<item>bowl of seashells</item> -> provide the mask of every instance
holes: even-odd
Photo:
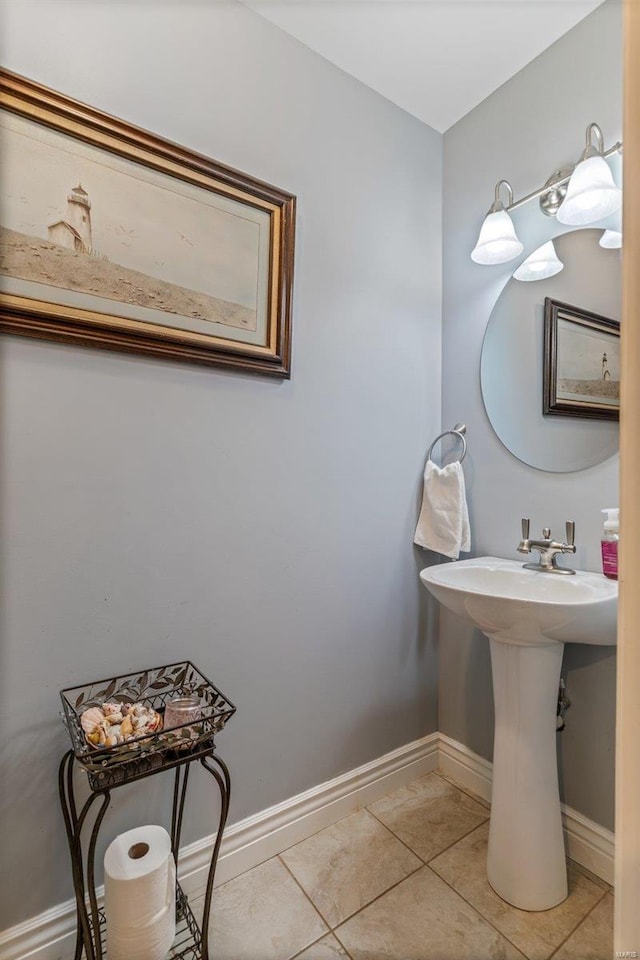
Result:
[[[158,732],[162,727],[162,715],[153,708],[142,703],[119,703],[107,702],[99,706],[88,707],[80,716],[80,723],[88,744],[96,749],[117,746],[146,735]]]

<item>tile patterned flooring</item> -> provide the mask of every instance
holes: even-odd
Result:
[[[214,890],[210,947],[217,960],[473,960],[609,960],[613,952],[613,898],[610,886],[569,862],[569,897],[562,904],[546,912],[530,913],[516,909],[500,899],[488,884],[485,871],[489,812],[487,804],[438,774],[433,772],[327,828]]]

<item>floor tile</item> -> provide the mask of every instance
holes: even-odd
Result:
[[[348,955],[342,946],[332,933],[325,937],[305,950],[305,951],[297,956],[295,960],[349,960]]]
[[[341,922],[419,867],[421,862],[366,810],[360,810],[284,852],[281,857],[332,929]]]
[[[398,837],[425,861],[429,861],[467,833],[488,819],[489,811],[435,773],[431,773],[371,804],[368,809]]]
[[[485,808],[490,811],[490,802],[486,800],[472,790],[457,781],[455,777],[443,773],[439,770],[438,776],[455,787]]]
[[[335,932],[354,960],[522,960],[522,954],[460,897],[426,865],[382,896],[338,928]]]
[[[328,932],[326,925],[284,866],[276,857],[215,889],[212,902],[210,932],[210,947],[212,956],[232,960],[288,960]]]
[[[577,929],[560,948],[554,955],[553,960],[609,960],[613,955],[613,896],[608,892]]]
[[[569,860],[569,862],[573,865],[577,872],[582,874],[599,886],[610,893],[614,894],[614,886],[608,882],[578,862]]]
[[[563,903],[547,911],[531,912],[520,910],[503,901],[490,887],[486,875],[488,824],[484,824],[431,862],[431,867],[525,954],[531,960],[546,960],[571,932],[604,894],[603,889],[569,866],[569,896]]]

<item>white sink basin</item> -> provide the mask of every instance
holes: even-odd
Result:
[[[610,645],[616,642],[618,584],[600,574],[578,571],[575,576],[563,576],[524,569],[521,562],[491,557],[484,557],[432,566],[421,571],[420,577],[431,593],[452,611],[469,619],[486,634],[513,643],[575,642]]]
[[[520,562],[490,557],[446,563],[421,570],[420,577],[427,588],[440,602],[481,629],[490,639],[495,711],[495,725],[491,814],[487,872],[490,884],[502,898],[523,910],[547,910],[567,898],[567,877],[558,785],[556,747],[556,711],[564,642],[613,645],[616,641],[618,583],[595,573],[578,572],[572,577],[524,569]]]

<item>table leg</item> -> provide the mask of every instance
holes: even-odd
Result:
[[[189,763],[176,767],[175,772],[173,803],[172,811],[171,832],[172,852],[177,865],[178,858],[183,815],[189,772],[191,764]]]
[[[102,960],[102,949],[100,939],[100,927],[94,876],[95,847],[100,827],[110,799],[110,792],[97,793],[91,792],[78,815],[74,791],[73,776],[74,755],[70,750],[62,759],[59,770],[59,789],[61,805],[69,847],[76,904],[77,922],[74,960],[80,960],[84,948],[87,960]],[[87,883],[91,913],[90,925],[85,899],[84,864],[82,850],[82,830],[89,812],[95,801],[101,797],[102,803],[91,830],[87,860]]]
[[[211,756],[201,758],[201,764],[215,779],[219,787],[221,798],[221,805],[219,823],[207,880],[204,902],[204,908],[202,924],[202,960],[209,960],[209,928],[211,903],[216,867],[224,828],[228,815],[230,795],[230,777],[228,769],[222,760],[213,753]]]

